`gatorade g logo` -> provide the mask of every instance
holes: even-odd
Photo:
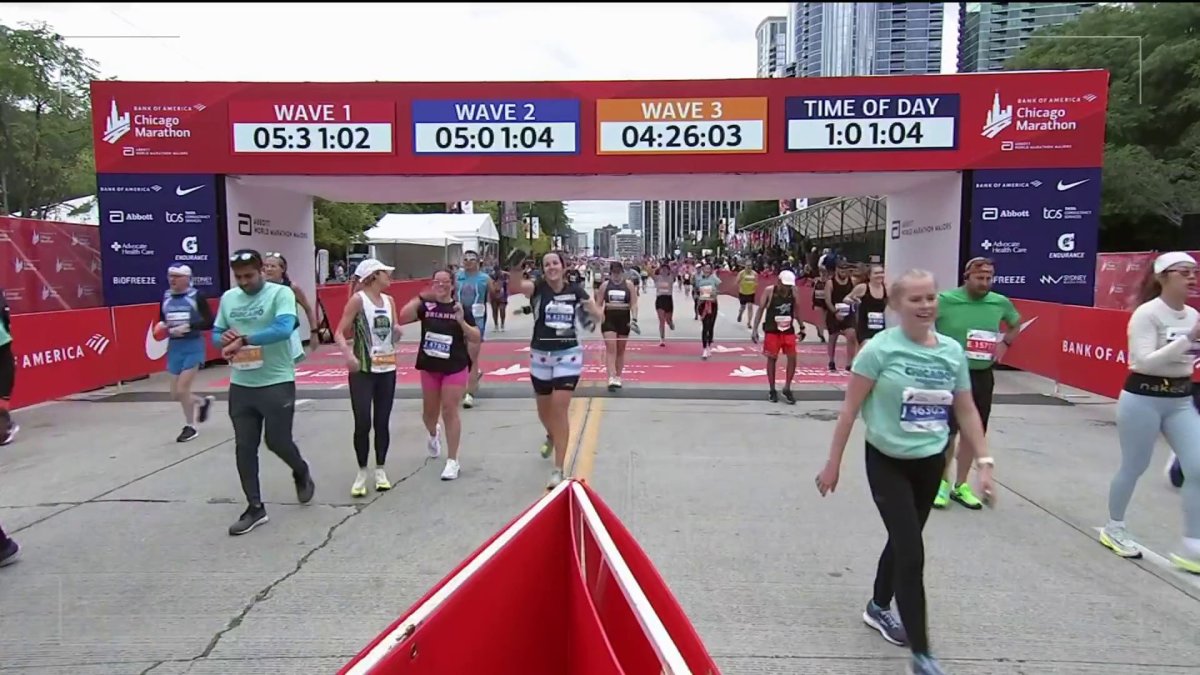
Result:
[[[198,250],[198,239],[194,236],[190,236],[183,239],[181,243],[182,252],[189,254],[195,254]]]
[[[1066,252],[1072,252],[1075,248],[1075,233],[1064,233],[1057,239],[1057,244],[1059,251]]]

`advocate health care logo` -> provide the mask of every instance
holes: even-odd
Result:
[[[182,105],[136,105],[124,109],[115,98],[110,100],[110,110],[105,122],[102,140],[110,145],[116,145],[132,133],[132,140],[159,141],[177,139],[191,139],[192,131],[185,126],[182,116],[205,110],[206,106],[202,104]],[[122,145],[122,156],[188,156],[188,150],[166,150],[160,147],[155,148],[141,147],[134,145]]]
[[[1071,108],[1084,103],[1092,103],[1098,99],[1097,95],[1089,93],[1078,96],[1056,96],[1018,97],[1013,104],[998,91],[994,92],[993,104],[987,114],[981,130],[981,136],[994,140],[1011,128],[1018,132],[1043,134],[1058,132],[1073,132],[1078,130],[1077,113],[1073,115]],[[1043,141],[1013,140],[1000,138],[1000,151],[1037,150],[1063,150],[1073,148],[1073,143],[1060,141],[1052,142]],[[1051,138],[1059,139],[1063,135],[1056,135]]]

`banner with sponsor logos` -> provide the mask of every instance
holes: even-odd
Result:
[[[929,182],[903,192],[889,194],[887,201],[888,240],[885,249],[885,266],[895,274],[914,268],[925,268],[932,272],[942,288],[957,286],[960,237],[962,186],[962,175],[958,173],[932,176]]]
[[[755,174],[815,171],[921,171],[1016,167],[1101,166],[1109,74],[1101,70],[920,76],[813,78],[797,91],[796,81],[787,78],[702,81],[401,83],[155,83],[100,81],[92,83],[93,123],[98,172],[320,176],[359,175],[445,176],[459,186],[464,176],[607,176],[636,186],[641,174]],[[411,190],[413,201],[430,197],[430,184],[409,181],[390,186],[393,199],[410,199],[395,190]]]
[[[1101,168],[1077,169],[1015,169],[975,171],[973,177],[970,235],[970,255],[992,258],[996,265],[995,290],[1011,297],[1059,303],[1089,306],[1093,305],[1095,262],[1099,239],[1101,180]]]
[[[13,313],[46,312],[102,306],[100,239],[99,230],[96,226],[6,217],[0,217],[0,286]]]
[[[18,408],[101,388],[117,381],[117,357],[111,312],[108,307],[89,309],[32,313],[15,315],[12,320],[13,348],[17,369],[12,406]]]
[[[1141,284],[1152,264],[1154,258],[1161,254],[1156,252],[1121,252],[1119,253],[1100,253],[1097,257],[1096,269],[1095,298],[1094,305],[1101,308],[1120,309],[1132,311],[1137,305]],[[1200,288],[1192,288],[1189,294],[1188,304],[1200,310]],[[1200,261],[1200,251],[1188,251],[1195,258]]]
[[[215,176],[190,174],[162,175],[100,174],[98,180],[105,301],[111,306],[158,302],[167,286],[167,269],[174,264],[185,264],[191,267],[195,287],[211,295],[219,295],[219,266],[221,258],[218,251],[217,185]]]

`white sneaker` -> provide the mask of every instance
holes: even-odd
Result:
[[[622,388],[622,381],[620,377],[617,377],[613,378],[613,386],[614,386],[619,389]]]
[[[379,492],[384,492],[391,489],[392,485],[383,467],[377,467],[374,472],[375,482],[375,489]]]
[[[474,407],[475,401],[474,396],[468,393],[464,397],[462,406],[467,409],[470,409]]]
[[[429,437],[427,444],[427,450],[430,458],[436,458],[440,456],[441,452],[441,447],[440,438],[443,428],[440,422],[439,422],[435,429],[435,435]]]
[[[564,477],[563,469],[559,468],[554,468],[552,472],[547,484],[547,489],[550,490],[555,488],[563,481]]]
[[[710,352],[709,348],[704,348],[702,354],[702,359],[706,360],[709,358]]]
[[[620,385],[618,385],[618,381],[616,377],[610,376],[608,380],[608,388],[615,388]]]
[[[445,481],[454,480],[459,477],[460,469],[460,465],[458,461],[454,459],[447,459],[443,472],[441,474],[441,480]]]
[[[367,473],[366,469],[359,469],[355,480],[352,487],[351,493],[352,497],[365,497],[367,493],[366,483],[367,479]]]

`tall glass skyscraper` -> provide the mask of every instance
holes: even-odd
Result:
[[[791,74],[800,77],[940,73],[941,56],[944,3],[833,3],[799,2],[789,4],[788,35]]]
[[[757,55],[756,77],[783,77],[788,59],[786,38],[787,32],[787,19],[783,17],[768,17],[762,21],[756,29]]]
[[[1033,32],[1044,27],[1062,24],[1074,19],[1082,11],[1100,3],[1078,3],[1028,2],[998,3],[960,2],[958,57],[958,72],[985,72],[1002,70],[1004,62],[1022,48],[1029,40]]]

